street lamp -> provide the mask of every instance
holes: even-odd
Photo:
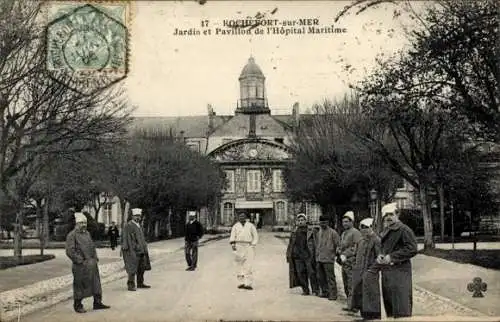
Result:
[[[371,189],[369,193],[370,193],[370,198],[372,202],[372,213],[371,215],[374,220],[375,224],[375,226],[374,224],[376,230],[380,230],[381,223],[380,222],[379,213],[378,215],[379,209],[379,201],[378,194],[377,190],[373,189]]]

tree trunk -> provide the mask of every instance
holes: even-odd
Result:
[[[444,242],[445,228],[445,205],[444,188],[442,183],[440,184],[439,184],[437,188],[439,196],[440,210],[440,224],[441,242]]]
[[[423,217],[424,231],[424,249],[434,249],[433,230],[431,211],[430,202],[428,194],[427,184],[421,180],[419,187],[419,191],[422,213]]]
[[[170,207],[168,208],[167,223],[167,236],[169,239],[172,235],[172,208]]]
[[[375,225],[374,226],[375,231],[379,234],[382,232],[383,228],[383,222],[381,214],[381,198],[379,197],[377,197],[376,201],[375,199],[374,212],[374,221]]]
[[[22,256],[22,239],[23,223],[23,219],[24,215],[21,209],[17,214],[14,236],[14,256],[19,260],[21,260]]]

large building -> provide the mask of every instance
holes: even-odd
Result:
[[[182,137],[188,147],[200,153],[208,155],[220,164],[226,175],[227,185],[218,204],[217,209],[202,209],[202,222],[205,213],[212,212],[215,216],[217,226],[229,226],[233,224],[237,210],[244,210],[250,213],[259,227],[286,227],[291,224],[295,214],[299,211],[305,212],[312,221],[317,221],[320,214],[319,206],[307,202],[295,204],[287,200],[283,178],[283,169],[293,157],[289,148],[290,138],[300,121],[299,106],[296,102],[291,109],[291,113],[286,115],[272,115],[266,96],[265,75],[251,56],[242,70],[238,79],[240,86],[240,96],[235,107],[234,115],[218,115],[209,104],[206,116],[164,117],[139,117],[134,119],[133,125],[136,129],[172,130]],[[119,207],[116,202],[105,207],[99,218],[106,224],[113,220],[119,223]]]

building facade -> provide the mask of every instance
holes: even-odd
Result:
[[[305,212],[311,222],[317,222],[321,213],[320,207],[310,202],[292,203],[286,197],[283,171],[287,163],[294,159],[289,147],[292,134],[299,125],[301,117],[298,103],[293,104],[290,114],[272,115],[267,101],[266,92],[265,75],[251,56],[239,75],[240,95],[235,104],[234,115],[217,115],[211,105],[207,105],[207,116],[161,117],[138,117],[134,119],[132,130],[150,129],[155,130],[173,131],[182,138],[188,147],[200,153],[207,155],[220,164],[226,178],[226,186],[222,193],[216,209],[201,209],[199,213],[201,222],[207,225],[210,212],[215,216],[217,226],[230,226],[234,223],[238,211],[243,210],[251,214],[253,221],[260,227],[286,228],[293,224],[295,216],[298,212]],[[119,203],[115,201],[100,210],[99,221],[108,224],[113,220],[120,224]]]

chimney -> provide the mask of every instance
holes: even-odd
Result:
[[[300,103],[296,102],[293,104],[292,111],[293,121],[293,125],[294,129],[298,129],[299,125],[300,113],[299,108],[299,104]]]
[[[214,128],[214,120],[215,112],[214,112],[212,107],[211,104],[207,104],[208,120],[208,128],[210,133]]]

